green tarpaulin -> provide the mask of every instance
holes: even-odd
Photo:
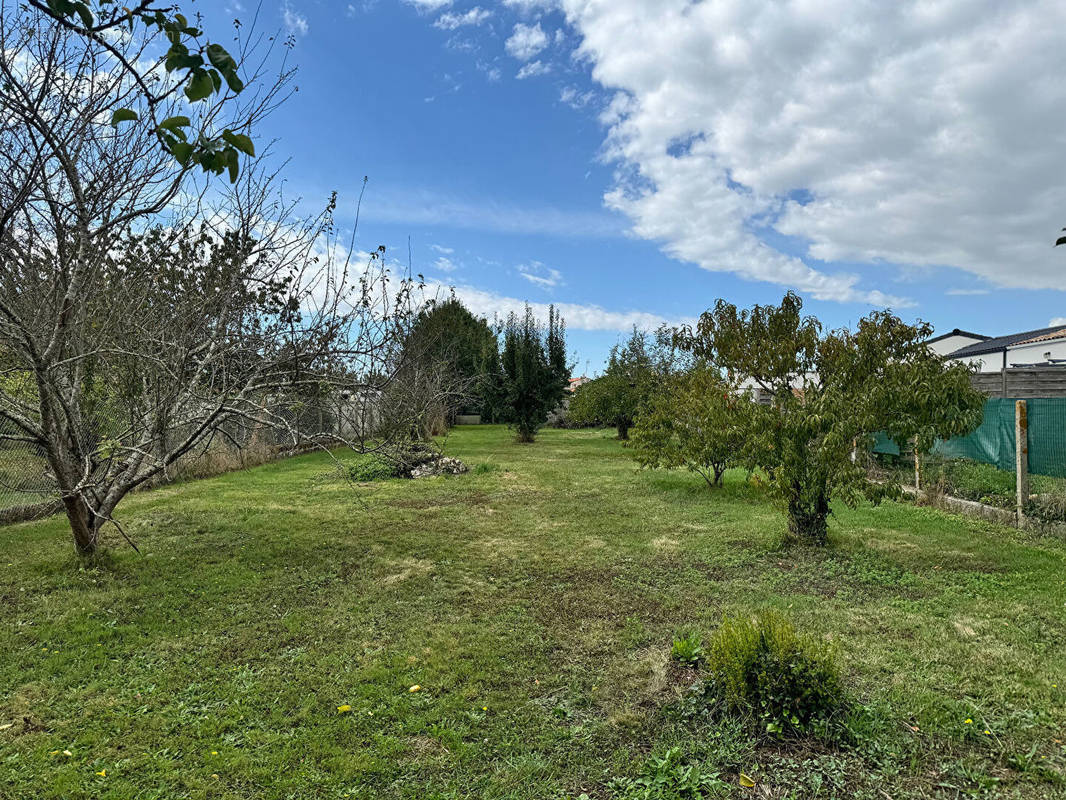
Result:
[[[982,424],[969,435],[938,442],[932,451],[936,454],[953,458],[964,458],[990,464],[1007,471],[1013,471],[1015,467],[1015,399],[992,398],[986,401]],[[1027,400],[1028,421],[1029,473],[1065,477],[1066,473],[1066,398],[1040,398]],[[899,446],[882,433],[877,433],[873,452],[896,455],[900,453]]]

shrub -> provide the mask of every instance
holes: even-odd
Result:
[[[681,632],[674,638],[671,650],[671,657],[681,663],[694,666],[703,659],[702,637],[697,633],[691,632]]]
[[[397,477],[397,466],[380,458],[370,456],[351,463],[347,467],[348,478],[354,482],[361,483],[383,480],[390,478]]]
[[[799,635],[788,621],[773,613],[765,613],[753,620],[725,619],[711,641],[706,656],[708,675],[705,698],[723,711],[744,717],[763,726],[769,734],[808,733],[815,724],[826,720],[845,706],[842,683],[830,651],[825,645]]]

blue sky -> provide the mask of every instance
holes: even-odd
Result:
[[[358,238],[363,249],[383,244],[404,263],[410,238],[413,267],[431,282],[452,286],[480,314],[504,313],[520,301],[563,306],[578,372],[599,370],[608,349],[631,324],[693,319],[721,296],[740,305],[778,300],[787,287],[801,292],[810,311],[831,326],[850,324],[873,308],[890,305],[908,318],[995,334],[1044,326],[1065,314],[1060,277],[1066,254],[1049,246],[1066,215],[1059,162],[1064,144],[1056,114],[1062,89],[1022,84],[1027,71],[1061,70],[1061,49],[1041,37],[1054,22],[1027,29],[1028,13],[1061,16],[1061,9],[989,6],[990,24],[1023,29],[1000,57],[981,54],[987,31],[964,4],[945,3],[933,18],[924,4],[902,3],[883,19],[854,10],[796,11],[749,2],[688,4],[682,0],[509,0],[503,3],[402,0],[264,0],[259,27],[293,36],[299,91],[259,132],[287,157],[288,189],[320,203],[336,188],[350,220],[364,174],[369,177]],[[838,34],[841,14],[855,13],[854,34]],[[226,16],[251,19],[250,11],[230,2]]]

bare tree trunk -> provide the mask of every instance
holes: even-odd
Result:
[[[63,497],[64,506],[73,535],[76,551],[81,556],[93,555],[97,549],[97,528],[94,523],[94,516],[80,497],[73,495]]]

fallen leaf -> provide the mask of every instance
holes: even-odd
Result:
[[[750,777],[743,773],[739,773],[739,785],[746,788],[754,788],[756,785],[755,781]]]

